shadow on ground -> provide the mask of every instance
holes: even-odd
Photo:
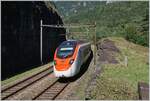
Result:
[[[93,57],[93,52],[91,51],[90,57],[88,59],[81,67],[81,69],[79,73],[73,77],[67,78],[60,78],[58,81],[62,83],[72,82],[75,81],[81,77],[87,70],[90,64]]]

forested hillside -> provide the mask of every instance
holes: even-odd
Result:
[[[124,37],[128,40],[133,42],[144,46],[148,46],[149,34],[148,30],[149,26],[149,5],[148,1],[120,1],[116,2],[112,2],[110,3],[102,2],[92,2],[86,3],[86,7],[83,6],[85,5],[79,6],[74,6],[79,4],[70,5],[71,7],[75,7],[74,10],[76,7],[76,11],[71,13],[66,17],[64,17],[64,22],[67,23],[91,23],[92,21],[96,21],[97,25],[97,37],[100,38],[110,36],[120,36]],[[65,6],[59,4],[59,7],[65,8]],[[83,3],[84,5],[84,2],[80,3],[82,4]],[[63,13],[65,13],[64,11],[63,9]],[[80,9],[80,10],[78,9],[79,7]],[[68,11],[70,10],[69,8]]]

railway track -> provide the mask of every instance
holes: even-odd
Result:
[[[39,81],[43,78],[47,76],[51,73],[53,72],[52,67],[52,66],[40,72],[33,75],[32,76],[25,79],[15,84],[5,88],[1,90],[1,98],[2,100],[6,100],[12,98],[13,96],[14,95],[26,88],[30,86],[38,81]]]
[[[58,79],[53,83],[49,86],[49,87],[39,94],[34,98],[32,99],[35,100],[53,100],[67,87],[69,83],[60,83],[58,80]]]

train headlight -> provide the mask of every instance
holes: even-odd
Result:
[[[54,65],[56,65],[56,60],[54,60]]]
[[[74,60],[75,59],[71,59],[69,63],[70,65],[73,64]]]

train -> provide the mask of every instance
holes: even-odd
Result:
[[[53,68],[55,77],[61,78],[66,77],[66,78],[76,76],[74,75],[78,74],[81,69],[82,64],[84,64],[90,56],[91,52],[91,44],[90,42],[86,42],[74,40],[69,40],[62,42],[55,51],[54,57],[54,61]]]

